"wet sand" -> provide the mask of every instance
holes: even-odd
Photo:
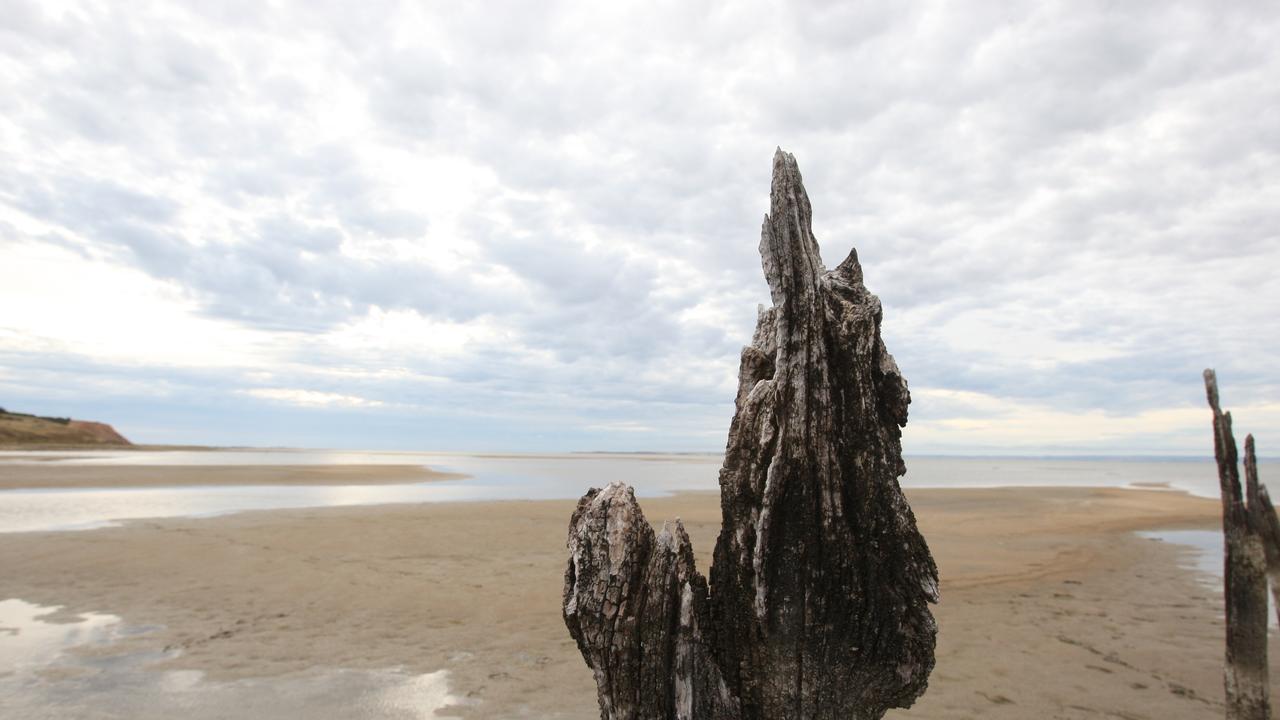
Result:
[[[192,465],[75,465],[41,459],[30,463],[0,462],[0,490],[25,489],[160,487],[227,485],[232,486],[307,485],[366,485],[421,482],[465,477],[458,474],[440,472],[418,465]]]
[[[131,623],[164,625],[164,629],[128,640],[140,648],[180,647],[182,654],[162,666],[199,670],[216,679],[282,676],[316,668],[403,669],[417,673],[449,670],[451,693],[470,699],[454,714],[474,718],[597,718],[594,683],[560,620],[565,531],[572,500],[356,507],[251,512],[217,518],[134,521],[125,526],[78,533],[23,533],[0,536],[0,597],[120,615]],[[1218,502],[1171,492],[1075,488],[916,490],[908,494],[942,571],[938,660],[928,691],[913,709],[890,714],[893,718],[1206,718],[1222,714],[1222,627],[1219,595],[1178,564],[1186,550],[1131,534],[1143,528],[1216,528]],[[651,522],[682,516],[705,572],[719,525],[718,496],[708,492],[641,501]]]

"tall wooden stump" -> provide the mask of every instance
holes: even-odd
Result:
[[[1228,720],[1270,720],[1267,653],[1267,552],[1263,543],[1264,534],[1268,535],[1275,515],[1258,481],[1252,436],[1246,440],[1246,483],[1243,493],[1239,476],[1237,448],[1233,433],[1231,414],[1221,411],[1216,376],[1213,370],[1205,370],[1204,377],[1208,401],[1214,416],[1215,456],[1218,467],[1223,515],[1224,549],[1224,587],[1226,626],[1226,650],[1224,680]],[[1268,509],[1271,519],[1264,514]]]
[[[937,601],[937,569],[897,480],[905,471],[899,443],[910,399],[905,380],[881,340],[881,304],[865,287],[856,251],[831,271],[825,270],[811,226],[811,208],[795,158],[779,150],[774,157],[770,213],[764,219],[759,249],[773,307],[761,309],[752,343],[742,351],[736,406],[720,476],[722,523],[709,585],[694,566],[692,551],[680,522],[655,535],[629,488],[617,484],[584,495],[570,523],[564,598],[564,620],[597,680],[602,719],[695,718],[699,720],[880,719],[889,707],[909,707],[925,689],[934,661],[936,625],[927,604]]]

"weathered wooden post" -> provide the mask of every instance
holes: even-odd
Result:
[[[602,719],[673,718],[705,720],[876,719],[893,707],[909,707],[925,689],[933,663],[937,627],[927,604],[938,600],[937,568],[896,479],[905,473],[900,441],[910,399],[905,380],[881,340],[881,304],[865,287],[855,251],[833,271],[825,270],[811,226],[811,207],[794,157],[779,150],[774,157],[770,212],[763,223],[760,251],[773,307],[761,309],[752,343],[742,351],[736,406],[720,476],[722,527],[715,550],[711,588],[695,568],[688,538],[679,522],[655,535],[628,487],[617,484],[584,495],[570,523],[563,609],[566,623],[596,678]]]
[[[1267,650],[1267,573],[1263,534],[1270,526],[1264,514],[1263,488],[1259,485],[1251,435],[1246,442],[1246,487],[1242,493],[1239,475],[1237,449],[1232,429],[1232,415],[1221,411],[1216,376],[1213,370],[1205,370],[1204,377],[1208,401],[1214,416],[1215,449],[1223,512],[1224,552],[1224,589],[1226,624],[1226,649],[1224,679],[1228,720],[1266,720],[1270,719]]]
[[[1280,521],[1265,486],[1260,486],[1259,499],[1261,503],[1263,520],[1262,537],[1267,563],[1267,571],[1272,597],[1272,603],[1276,609],[1278,623],[1280,620]],[[1246,469],[1248,478],[1248,469],[1252,465],[1252,472],[1256,478],[1256,463],[1251,434],[1246,439]]]

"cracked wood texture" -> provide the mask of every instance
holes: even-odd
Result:
[[[910,399],[907,385],[881,340],[881,303],[865,287],[855,251],[832,271],[825,270],[811,226],[811,207],[794,157],[779,150],[774,157],[770,210],[763,223],[760,251],[773,307],[761,309],[752,343],[742,351],[736,406],[720,476],[722,520],[709,586],[694,566],[688,539],[679,523],[655,536],[629,488],[617,484],[586,494],[570,522],[564,601],[564,619],[597,681],[602,719],[671,718],[710,720],[771,720],[789,718],[881,718],[890,707],[908,707],[924,691],[934,660],[936,625],[927,604],[937,601],[937,569],[897,480],[905,472],[900,441]]]
[[[1213,413],[1215,458],[1217,462],[1223,514],[1224,550],[1224,587],[1226,642],[1224,680],[1227,720],[1266,720],[1270,719],[1267,644],[1267,553],[1263,538],[1269,538],[1275,514],[1258,479],[1252,436],[1247,437],[1245,462],[1246,484],[1243,492],[1240,482],[1236,441],[1233,434],[1231,413],[1221,411],[1216,376],[1213,370],[1204,370],[1204,378],[1208,402]]]

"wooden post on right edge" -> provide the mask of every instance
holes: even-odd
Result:
[[[1223,511],[1224,551],[1224,588],[1226,623],[1226,650],[1224,679],[1226,698],[1226,719],[1231,720],[1270,720],[1267,648],[1267,588],[1266,555],[1263,540],[1263,503],[1251,441],[1246,444],[1246,492],[1242,492],[1237,461],[1237,449],[1232,430],[1230,413],[1221,412],[1216,376],[1213,370],[1205,370],[1204,377],[1208,400],[1214,416],[1215,449]]]
[[[1275,510],[1266,487],[1258,481],[1256,459],[1253,435],[1246,435],[1244,465],[1247,485],[1251,483],[1258,486],[1259,514],[1259,528],[1266,556],[1267,569],[1273,601],[1277,615],[1277,620],[1280,621],[1280,519]]]

